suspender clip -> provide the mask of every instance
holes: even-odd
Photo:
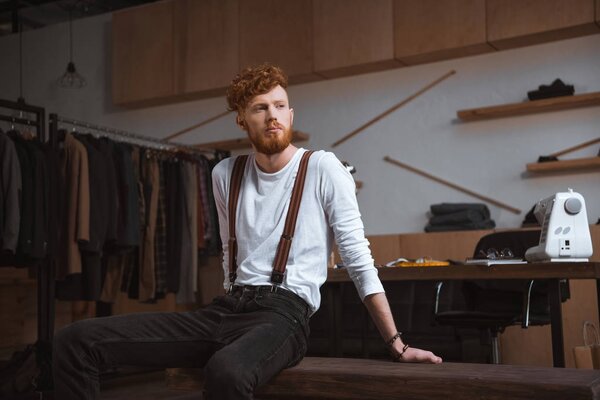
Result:
[[[277,271],[273,271],[271,277],[271,282],[276,285],[279,285],[283,283],[284,273],[282,273]]]

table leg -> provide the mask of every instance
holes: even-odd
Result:
[[[341,305],[341,287],[342,283],[333,283],[326,285],[328,289],[329,327],[329,337],[330,341],[329,352],[330,357],[340,357],[343,352],[342,346],[341,323],[342,306]]]
[[[550,307],[551,329],[552,340],[553,362],[554,367],[565,368],[564,347],[562,321],[560,279],[553,279],[548,281],[548,298]]]

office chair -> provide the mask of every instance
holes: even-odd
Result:
[[[504,331],[505,327],[521,323],[522,329],[532,325],[544,325],[550,323],[547,282],[538,280],[505,280],[501,281],[462,281],[462,289],[464,307],[444,310],[440,310],[440,299],[444,282],[438,282],[436,286],[436,296],[434,306],[434,319],[438,324],[452,326],[456,328],[476,328],[483,332],[487,332],[491,340],[491,362],[497,364],[501,363],[498,342],[498,334]],[[537,245],[539,241],[540,230],[495,232],[482,237],[476,246],[473,257],[481,257],[481,254],[494,253],[489,249],[497,249],[501,252],[505,249],[510,249],[514,258],[522,258],[528,248]],[[561,301],[568,299],[568,285],[561,292],[566,294]]]

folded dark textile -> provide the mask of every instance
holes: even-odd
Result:
[[[490,214],[488,207],[484,204],[480,203],[442,203],[438,204],[434,204],[430,206],[430,210],[433,215],[442,215],[449,214],[461,211],[470,210],[479,212],[487,218],[489,218]]]
[[[555,97],[573,95],[574,93],[574,89],[573,85],[567,85],[559,79],[555,79],[551,85],[539,85],[538,90],[530,91],[527,93],[529,100],[536,100]]]
[[[459,224],[443,225],[434,225],[428,224],[425,228],[425,232],[432,232],[453,231],[470,230],[491,229],[495,227],[495,221],[490,219],[485,220],[480,222],[475,222]]]
[[[478,210],[471,210],[469,209],[448,214],[438,215],[432,216],[429,220],[429,225],[448,225],[452,224],[473,223],[481,222],[487,219],[490,216],[485,214]]]
[[[538,162],[547,162],[558,161],[558,158],[555,156],[539,156],[537,163]]]

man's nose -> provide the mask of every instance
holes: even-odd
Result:
[[[273,106],[269,106],[267,110],[267,118],[269,121],[272,120],[277,120],[276,112],[276,108]]]

